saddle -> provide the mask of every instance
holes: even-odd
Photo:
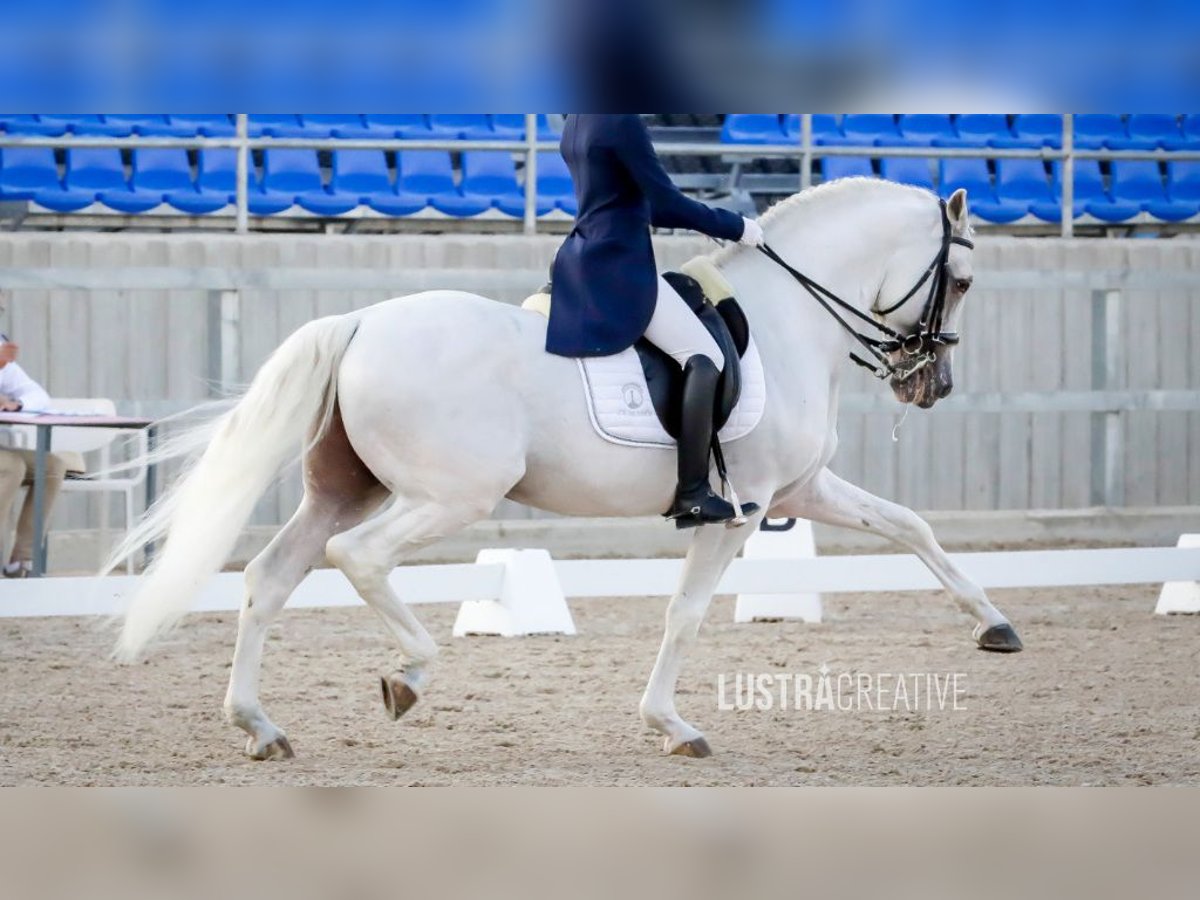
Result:
[[[718,388],[714,413],[714,428],[718,431],[727,423],[741,395],[742,383],[741,363],[750,344],[750,331],[747,319],[724,276],[703,256],[685,263],[681,271],[664,273],[663,277],[689,305],[715,340],[726,361]],[[642,337],[634,346],[644,374],[653,409],[665,432],[676,440],[680,432],[683,371],[673,358]],[[523,303],[523,307],[548,316],[551,287],[549,283]]]

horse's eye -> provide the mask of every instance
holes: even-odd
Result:
[[[956,279],[954,285],[956,291],[961,294],[964,294],[968,291],[972,284],[972,279]]]

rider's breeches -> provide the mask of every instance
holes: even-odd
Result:
[[[647,340],[669,355],[682,367],[695,355],[703,355],[709,358],[719,370],[723,369],[724,360],[718,345],[684,299],[660,276],[658,280],[658,293],[655,311],[645,334]]]

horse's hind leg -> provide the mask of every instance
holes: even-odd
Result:
[[[285,604],[290,595],[320,558],[326,540],[335,529],[334,518],[330,511],[321,509],[306,496],[293,517],[262,552],[249,563],[245,570],[245,596],[239,618],[239,624],[229,685],[224,705],[227,720],[249,734],[245,752],[255,759],[290,758],[293,753],[285,733],[271,722],[260,706],[258,691],[263,649],[267,630]]]
[[[428,668],[438,654],[437,646],[419,620],[388,584],[388,574],[403,557],[439,540],[486,516],[504,494],[503,490],[493,495],[485,494],[473,501],[407,503],[400,501],[377,516],[350,530],[332,537],[326,545],[326,555],[348,578],[364,601],[378,613],[400,644],[403,665],[400,671],[382,679],[384,704],[392,718],[398,718],[413,705],[425,683]]]
[[[323,559],[325,543],[338,530],[361,521],[386,498],[387,493],[350,450],[339,416],[335,416],[329,434],[305,457],[305,496],[295,514],[264,550],[245,567],[246,592],[239,618],[239,627],[228,690],[224,707],[229,722],[248,732],[247,753],[255,759],[288,758],[294,755],[285,733],[271,722],[260,706],[258,690],[262,656],[267,629],[306,574]]]

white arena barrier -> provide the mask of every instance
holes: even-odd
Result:
[[[550,554],[544,549],[485,549],[478,553],[476,563],[480,565],[498,564],[504,568],[497,598],[492,599],[462,602],[453,630],[453,636],[483,635],[517,636],[535,634],[576,634],[575,626]]]
[[[1155,610],[1156,614],[1193,613],[1200,613],[1200,579],[1189,581],[1172,581],[1163,585]],[[1184,534],[1178,539],[1177,548],[1200,548],[1200,534]]]
[[[810,623],[820,623],[822,619],[822,603],[820,593],[804,593],[738,594],[735,605],[735,623],[780,619],[797,619]],[[812,523],[803,519],[791,519],[786,527],[770,526],[759,530],[747,540],[743,553],[744,559],[813,559],[816,555]]]
[[[463,631],[491,628],[491,633],[518,635],[552,630],[569,634],[575,631],[564,601],[568,598],[670,596],[679,582],[683,560],[551,560],[546,551],[482,551],[474,564],[400,567],[390,575],[390,584],[405,601],[413,604],[488,601],[477,613],[466,614]],[[1200,546],[1177,547],[972,553],[951,555],[964,571],[984,588],[1026,588],[1200,581]],[[819,557],[810,559],[735,559],[718,586],[719,594],[802,594],[808,592],[881,592],[940,589],[940,584],[915,556],[898,554]],[[135,576],[52,578],[0,581],[0,617],[110,615],[119,613]],[[328,569],[311,572],[289,601],[291,608],[350,606],[361,602],[340,572]],[[242,573],[220,573],[205,586],[194,609],[198,611],[238,611],[243,597]]]

